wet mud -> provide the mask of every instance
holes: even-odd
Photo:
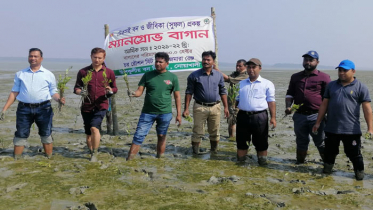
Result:
[[[363,181],[355,181],[352,165],[344,154],[342,145],[332,175],[322,175],[322,162],[311,140],[307,163],[300,165],[295,164],[295,138],[292,119],[290,115],[283,119],[285,94],[292,71],[271,71],[263,69],[262,76],[274,82],[276,89],[277,115],[277,128],[269,133],[268,165],[264,167],[258,166],[255,148],[250,147],[246,162],[238,163],[236,159],[236,143],[228,138],[227,123],[226,119],[221,118],[221,139],[217,155],[210,153],[208,135],[203,138],[200,155],[193,155],[190,143],[193,124],[184,120],[180,128],[172,120],[167,137],[166,157],[159,159],[155,158],[157,139],[154,125],[134,161],[125,161],[133,137],[143,104],[144,96],[134,99],[130,102],[126,94],[125,84],[122,78],[116,79],[119,90],[117,96],[119,136],[106,135],[106,121],[102,126],[102,138],[98,156],[99,162],[90,163],[79,107],[80,98],[72,93],[73,80],[69,83],[66,95],[67,105],[58,113],[57,104],[53,102],[55,113],[53,125],[54,153],[52,160],[44,157],[36,125],[31,130],[31,134],[21,160],[16,161],[12,158],[13,148],[12,141],[15,129],[15,114],[17,103],[13,104],[7,113],[5,121],[0,123],[0,209],[180,209],[372,209],[373,195],[373,146],[372,141],[362,139],[366,175]],[[1,77],[0,81],[2,86],[1,108],[5,103],[13,82],[12,77]],[[367,84],[371,93],[373,86],[369,81],[373,78],[372,72],[357,72],[356,77]],[[188,72],[178,73],[183,100]],[[135,90],[140,77],[129,77],[131,89]],[[337,71],[328,71],[332,79],[336,79]],[[366,125],[361,114],[362,130],[366,131]],[[71,72],[71,76],[75,79],[76,72]],[[1,72],[5,74],[14,74],[11,72]]]

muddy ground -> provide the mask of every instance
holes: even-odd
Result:
[[[57,104],[53,102],[55,112],[53,129],[54,147],[54,157],[50,160],[43,156],[42,148],[37,132],[37,127],[33,127],[23,159],[16,161],[12,159],[13,147],[12,141],[15,128],[15,114],[17,103],[13,104],[7,113],[5,121],[0,123],[0,209],[94,209],[94,205],[98,209],[323,209],[371,209],[373,200],[373,146],[372,141],[364,140],[362,152],[364,157],[366,177],[363,181],[355,181],[352,165],[344,154],[341,146],[334,173],[328,177],[322,174],[322,165],[315,147],[311,142],[307,164],[295,165],[295,138],[293,130],[293,122],[290,115],[283,119],[285,93],[290,76],[295,71],[278,71],[262,70],[262,76],[273,81],[276,87],[277,113],[277,129],[270,131],[269,148],[269,164],[265,167],[258,166],[254,148],[250,149],[247,161],[240,164],[236,162],[235,142],[228,139],[227,124],[225,118],[221,120],[221,138],[219,151],[217,155],[210,154],[208,136],[202,142],[202,154],[196,156],[192,154],[190,146],[192,123],[185,121],[179,129],[173,120],[168,132],[166,154],[164,159],[155,159],[156,135],[154,126],[147,137],[138,156],[131,162],[125,161],[143,104],[143,97],[133,99],[131,103],[125,93],[125,84],[122,78],[117,79],[119,91],[117,95],[119,130],[119,136],[103,135],[98,157],[100,161],[96,163],[89,162],[89,156],[85,141],[85,136],[79,109],[79,97],[71,93],[77,71],[69,73],[73,77],[66,95],[67,104],[61,113],[57,112]],[[1,89],[0,106],[3,107],[13,84],[13,72],[1,71]],[[372,72],[357,72],[357,77],[369,86],[369,90],[373,94],[373,85],[369,82],[373,79]],[[178,73],[183,100],[188,72]],[[130,77],[131,90],[135,90],[140,77]],[[336,80],[337,71],[327,71]],[[362,130],[367,130],[362,116]],[[101,129],[106,130],[105,120]]]

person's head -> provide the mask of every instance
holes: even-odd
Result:
[[[156,70],[160,72],[165,71],[167,66],[168,66],[169,62],[169,55],[167,53],[163,52],[159,52],[155,54],[155,66]]]
[[[348,60],[344,60],[340,62],[340,64],[335,68],[338,69],[338,76],[340,81],[343,82],[351,82],[353,79],[355,72],[355,65],[352,61]]]
[[[38,48],[31,48],[29,51],[28,61],[31,67],[32,66],[40,66],[42,61],[43,61],[43,55],[42,51]]]
[[[310,51],[309,51],[302,56],[303,58],[303,66],[306,71],[311,71],[315,70],[317,66],[319,63],[319,56],[317,52],[312,50]]]
[[[241,59],[237,61],[236,66],[236,71],[241,73],[242,72],[247,71],[246,62],[246,60],[242,59]]]
[[[202,64],[204,69],[212,69],[213,66],[216,58],[216,54],[214,52],[210,51],[206,51],[202,53]]]
[[[246,63],[247,67],[247,72],[250,78],[251,79],[255,79],[259,77],[260,72],[262,68],[261,69],[262,64],[260,60],[256,58],[252,58]]]
[[[91,50],[91,55],[92,65],[95,66],[99,66],[103,64],[106,56],[106,51],[104,49],[96,47]]]

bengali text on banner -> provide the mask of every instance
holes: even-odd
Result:
[[[212,28],[213,24],[211,17],[206,16],[204,17],[178,17],[149,19],[111,31],[105,40],[106,57],[105,62],[108,67],[114,70],[116,75],[123,75],[126,73],[129,75],[141,75],[148,71],[155,70],[154,64],[155,60],[154,55],[158,52],[165,52],[169,54],[170,60],[167,69],[172,72],[185,71],[193,71],[202,68],[201,57],[202,52],[211,50],[214,51],[215,45],[214,36]]]

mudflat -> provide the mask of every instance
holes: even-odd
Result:
[[[248,158],[245,163],[236,163],[236,143],[228,138],[227,119],[221,118],[221,138],[218,154],[210,154],[207,131],[202,143],[200,155],[192,155],[190,142],[192,131],[192,124],[184,119],[181,127],[177,127],[173,118],[167,136],[166,156],[161,159],[155,159],[157,138],[154,125],[135,159],[129,162],[125,160],[136,128],[143,104],[144,96],[130,100],[127,96],[125,82],[121,77],[117,78],[118,92],[116,96],[119,126],[119,136],[106,135],[106,120],[102,126],[102,136],[97,163],[90,163],[79,105],[80,97],[72,93],[77,71],[71,71],[72,80],[67,84],[66,97],[66,105],[59,113],[55,101],[53,107],[55,112],[53,124],[54,154],[50,160],[43,156],[37,126],[32,126],[28,145],[25,149],[23,159],[16,161],[12,158],[17,102],[7,111],[5,121],[0,122],[0,209],[191,209],[371,209],[373,200],[373,141],[362,138],[362,152],[364,157],[366,177],[363,181],[355,181],[352,164],[344,154],[342,145],[332,175],[322,175],[322,162],[311,140],[307,163],[300,165],[295,164],[295,152],[296,148],[291,115],[284,118],[285,96],[290,76],[297,71],[283,71],[262,69],[261,75],[274,83],[276,88],[277,118],[277,128],[269,133],[268,166],[262,168],[258,165],[255,149],[250,147]],[[1,71],[0,107],[3,107],[13,84],[13,76],[15,72]],[[371,96],[373,93],[373,75],[371,71],[357,71],[356,77],[368,86]],[[183,100],[186,86],[186,79],[190,72],[179,72],[178,76]],[[136,90],[140,77],[129,77],[131,90]],[[366,124],[361,111],[361,131],[366,132]],[[337,77],[337,71],[326,71],[334,81]],[[65,72],[54,72],[57,77]],[[176,112],[173,102],[173,112],[175,118]]]

